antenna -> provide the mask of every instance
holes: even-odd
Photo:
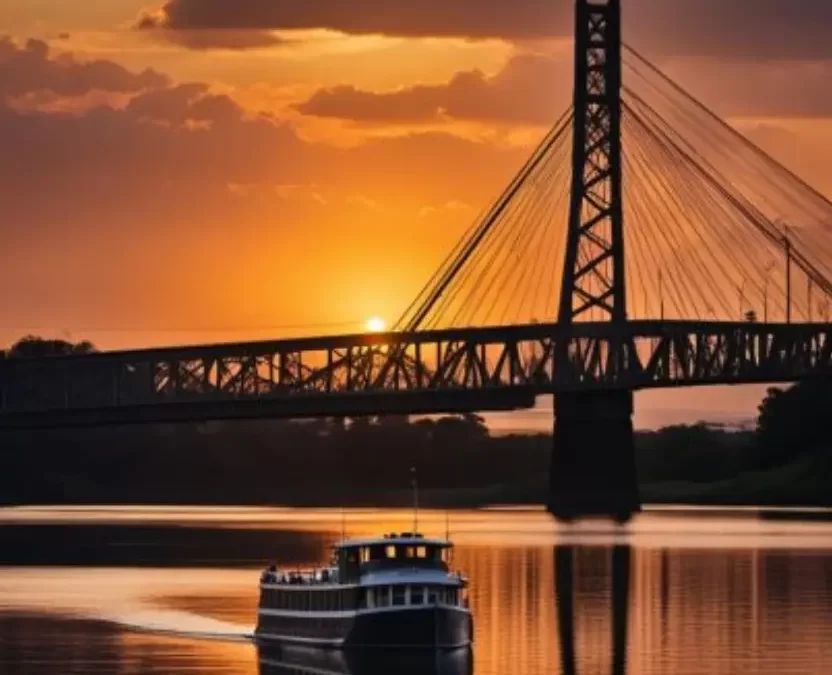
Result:
[[[450,568],[453,564],[453,555],[454,551],[453,546],[450,542],[450,521],[449,512],[446,508],[445,513],[445,540],[449,543],[448,556],[448,564]]]
[[[413,530],[414,534],[418,533],[418,511],[419,507],[418,496],[418,477],[415,467],[411,467],[410,471],[411,475],[411,484],[413,491]]]

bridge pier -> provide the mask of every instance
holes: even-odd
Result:
[[[555,427],[551,466],[548,509],[556,518],[569,519],[597,515],[610,516],[624,522],[641,509],[637,481],[632,417],[633,409],[633,396],[631,391],[594,391],[563,394],[555,397]]]

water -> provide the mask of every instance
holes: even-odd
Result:
[[[473,656],[411,666],[407,672],[464,672],[472,666],[474,675],[628,674],[633,675],[821,675],[832,671],[832,524],[829,514],[817,513],[805,521],[763,516],[753,511],[654,511],[643,514],[625,528],[599,521],[559,527],[540,511],[496,510],[451,513],[452,536],[458,546],[452,564],[470,576],[476,640]],[[259,653],[250,641],[257,601],[257,579],[262,565],[273,558],[300,566],[321,562],[343,526],[338,510],[198,509],[0,509],[0,674],[12,675],[196,673],[282,675],[290,673],[404,673],[401,662],[351,663],[337,655],[301,652]],[[363,535],[411,528],[410,513],[393,511],[351,512],[345,518],[348,535]],[[420,526],[428,534],[443,534],[445,514],[422,513]]]

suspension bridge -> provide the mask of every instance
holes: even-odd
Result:
[[[605,513],[626,517],[640,508],[633,451],[633,392],[641,389],[791,381],[832,374],[832,202],[758,147],[621,40],[620,0],[576,0],[574,100],[503,193],[477,218],[390,332],[117,352],[42,359],[0,358],[0,430],[70,426],[273,417],[347,416],[502,410],[532,407],[538,395],[555,394],[555,427],[549,510],[560,516]]]

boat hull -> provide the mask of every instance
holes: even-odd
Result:
[[[473,675],[473,654],[469,647],[454,650],[402,649],[324,649],[287,645],[271,644],[258,647],[259,675],[455,675]]]
[[[256,635],[258,641],[262,643],[281,643],[336,647],[362,648],[366,647],[454,649],[471,645],[472,639],[472,622],[470,612],[462,608],[439,606],[429,607],[408,607],[386,608],[375,611],[368,610],[352,613],[333,613],[327,616],[313,613],[289,615],[261,610]]]

